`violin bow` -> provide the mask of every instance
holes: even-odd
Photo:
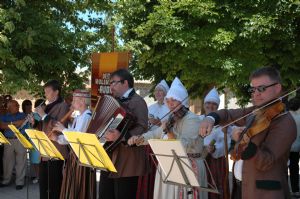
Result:
[[[300,87],[299,87],[295,89],[279,97],[278,97],[275,99],[260,107],[256,109],[255,109],[249,113],[229,123],[223,126],[221,126],[221,129],[227,128],[229,126],[235,123],[240,120],[245,118],[254,113],[272,104],[277,101],[279,101],[293,93],[298,91],[299,89],[300,91]],[[220,125],[216,125],[215,128],[220,127]]]

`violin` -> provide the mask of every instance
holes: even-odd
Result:
[[[262,132],[270,126],[272,120],[285,111],[285,106],[282,102],[278,100],[266,107],[257,111],[250,116],[247,121],[245,129],[242,131],[238,141],[236,143],[233,150],[231,157],[232,160],[239,160],[241,159],[241,155],[244,150],[247,146],[252,137]]]
[[[169,118],[166,124],[166,126],[164,130],[165,134],[167,134],[169,139],[175,139],[175,136],[173,132],[172,131],[173,128],[176,121],[177,121],[184,117],[189,110],[189,109],[184,106],[183,105],[180,109],[175,112],[172,113]]]

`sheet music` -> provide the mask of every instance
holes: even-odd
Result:
[[[104,133],[111,129],[116,129],[120,123],[121,123],[124,118],[124,116],[119,113],[116,117],[111,118],[111,119],[102,131],[98,135],[100,139],[100,142],[105,142],[104,136],[106,134]]]
[[[163,172],[163,178],[165,178],[170,171],[170,174],[166,180],[166,184],[168,182],[172,182],[184,185],[186,184],[178,166],[175,162],[173,165],[174,160],[173,153],[172,155],[172,150],[176,150],[175,151],[180,158],[181,156],[182,165],[185,172],[191,185],[195,187],[199,187],[200,186],[197,178],[195,174],[191,168],[192,168],[191,164],[187,158],[186,159],[187,155],[184,148],[179,140],[165,140],[151,139],[148,141],[156,157]]]

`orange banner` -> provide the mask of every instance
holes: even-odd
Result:
[[[107,94],[111,94],[109,86],[110,78],[110,74],[116,70],[119,69],[124,68],[128,68],[130,56],[129,52],[112,52],[108,53],[93,53],[92,56],[92,75],[91,86],[92,106],[93,108],[96,104],[98,97]]]

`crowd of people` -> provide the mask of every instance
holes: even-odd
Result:
[[[300,115],[300,99],[295,97],[284,103],[280,97],[283,93],[280,74],[274,67],[262,67],[253,72],[250,77],[250,92],[253,106],[247,108],[218,110],[220,103],[220,98],[216,88],[212,88],[203,100],[203,115],[197,115],[189,110],[189,93],[179,78],[175,77],[170,87],[164,79],[154,87],[154,95],[156,103],[148,106],[142,97],[135,92],[133,76],[126,69],[120,69],[112,73],[110,77],[110,87],[112,95],[119,103],[134,119],[120,144],[108,154],[118,172],[101,171],[98,192],[96,185],[96,173],[93,169],[79,165],[77,159],[63,133],[69,131],[86,132],[93,114],[90,108],[90,92],[78,89],[73,92],[71,104],[66,102],[61,95],[61,84],[55,80],[48,81],[44,86],[45,99],[36,100],[33,108],[31,100],[23,100],[22,105],[22,112],[19,112],[19,103],[9,95],[1,96],[0,129],[11,144],[2,146],[2,176],[0,187],[8,186],[11,182],[14,169],[16,176],[15,182],[17,190],[24,188],[26,160],[26,151],[9,128],[8,124],[14,124],[25,136],[25,129],[34,128],[45,132],[66,160],[50,160],[44,157],[40,157],[38,151],[34,150],[30,151],[30,160],[34,168],[35,174],[34,183],[39,182],[40,198],[83,199],[87,198],[114,199],[177,199],[181,198],[206,199],[224,199],[281,198],[300,197],[299,190]],[[196,187],[190,187],[165,182],[166,175],[155,158],[151,157],[152,151],[148,143],[149,139],[174,140],[179,140],[185,150],[192,169],[200,185],[205,191]],[[107,142],[115,142],[121,136],[120,129],[108,129],[104,137]],[[230,190],[228,176],[228,155],[234,160],[232,190]],[[291,189],[288,182],[288,170],[289,168]],[[215,188],[219,193],[214,193]]]

